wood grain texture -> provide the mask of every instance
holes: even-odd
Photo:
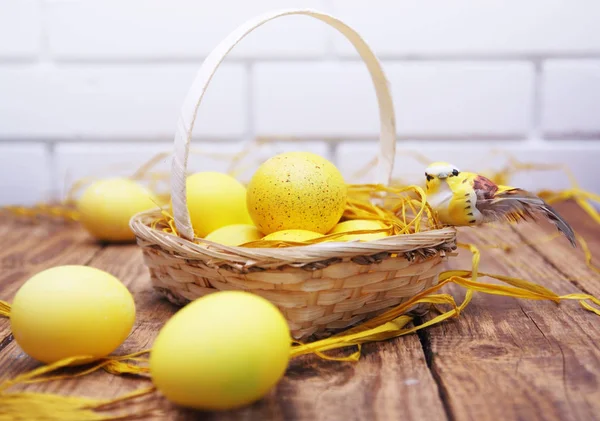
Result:
[[[131,334],[126,340],[113,354],[122,355],[145,349],[150,347],[156,333],[164,321],[174,312],[174,308],[167,303],[159,300],[146,290],[146,284],[148,276],[144,269],[140,251],[135,245],[121,245],[117,246],[107,246],[98,250],[86,263],[90,266],[105,270],[119,278],[135,296],[137,315],[135,324]],[[14,390],[40,391],[74,395],[109,398],[118,396],[126,392],[150,385],[149,381],[142,379],[126,376],[116,376],[101,371],[82,378],[20,386],[16,386]],[[6,368],[2,371],[2,379],[9,378],[39,366],[37,362],[24,354],[14,340],[0,354],[0,367]]]
[[[575,302],[563,302],[558,306],[550,302],[532,301],[476,294],[473,301],[459,319],[427,329],[421,334],[431,361],[431,368],[440,386],[453,420],[595,420],[600,410],[600,350],[598,343],[600,332],[597,316],[585,311]],[[579,292],[578,288],[567,280],[556,268],[556,263],[541,255],[533,247],[522,244],[522,237],[506,225],[500,230],[481,227],[463,230],[461,240],[491,245],[506,243],[512,247],[509,253],[482,247],[482,253],[488,257],[482,260],[482,270],[525,278],[546,286],[560,294]],[[454,267],[470,267],[468,253],[463,253],[454,263]],[[566,250],[559,259],[572,260],[578,259]],[[542,230],[530,226],[532,233],[541,238]],[[453,286],[449,290],[459,297],[463,291]],[[515,230],[522,230],[525,226],[519,225]],[[593,283],[600,280],[596,274]]]
[[[597,419],[600,412],[600,329],[597,316],[585,311],[575,302],[552,303],[522,300],[476,293],[473,301],[459,318],[429,328],[418,334],[364,346],[362,359],[357,363],[324,361],[312,355],[292,360],[285,377],[263,400],[243,409],[219,413],[204,413],[174,407],[157,393],[148,398],[148,405],[160,405],[165,414],[155,419],[175,421],[208,420],[333,420],[345,418],[352,420],[588,420]],[[124,354],[150,347],[160,327],[178,309],[152,290],[140,250],[134,245],[100,247],[77,227],[38,225],[12,227],[2,223],[0,229],[0,297],[10,300],[21,282],[42,268],[65,263],[87,264],[105,270],[121,279],[134,295],[137,308],[137,319],[131,335],[114,354]],[[483,252],[482,270],[522,277],[542,284],[561,294],[580,291],[580,287],[592,293],[600,282],[600,277],[585,266],[580,253],[561,240],[554,240],[546,246],[521,244],[524,238],[540,238],[553,231],[553,226],[519,225],[515,227],[464,229],[459,239],[479,243]],[[28,385],[26,390],[109,398],[150,384],[148,380],[99,372],[83,378]],[[0,335],[0,379],[11,377],[39,365],[21,351],[8,334],[6,320],[0,319]],[[587,239],[594,254],[600,253],[600,230],[569,206],[559,209]],[[462,253],[449,264],[453,268],[470,268],[470,255]],[[460,300],[464,292],[459,287],[444,288]],[[507,253],[492,247],[499,244],[511,246]]]
[[[418,336],[413,335],[382,343],[364,346],[363,357],[359,363],[337,362],[326,361],[314,356],[304,356],[292,361],[284,379],[264,399],[244,409],[219,413],[201,413],[174,407],[156,393],[152,398],[166,413],[158,419],[173,420],[194,420],[198,419],[221,420],[330,420],[345,417],[351,420],[426,419],[431,416],[438,420],[447,419],[435,382],[428,368]],[[151,347],[160,327],[178,309],[152,290],[147,269],[143,263],[141,251],[134,245],[115,246],[111,245],[95,251],[87,264],[107,271],[121,279],[134,295],[137,309],[137,319],[131,335],[114,354],[124,354]],[[115,376],[99,371],[83,378],[25,386],[27,390],[52,392],[86,396],[113,397],[147,385],[148,381]],[[21,351],[12,341],[0,354],[0,367],[4,368],[0,378],[9,378],[39,365]]]
[[[36,223],[28,222],[24,219],[7,217],[1,220],[0,225],[0,299],[10,303],[18,289],[28,278],[40,271],[57,265],[74,264],[87,264],[103,246],[97,243],[84,231],[74,224],[52,223]],[[12,341],[9,319],[0,318],[0,348],[5,347]]]
[[[595,296],[600,296],[600,289],[599,274],[585,264],[583,251],[580,245],[574,250],[565,238],[560,238],[547,242],[534,242],[533,247],[551,265],[580,289]],[[555,206],[559,213],[567,215],[567,220],[577,234],[582,236],[592,251],[600,251],[600,226],[596,223],[574,202],[567,202]],[[553,224],[543,224],[535,225],[527,224],[515,231],[525,240],[530,240],[555,234],[556,230]],[[600,258],[596,257],[593,262],[600,268]],[[597,256],[597,252],[592,254]]]

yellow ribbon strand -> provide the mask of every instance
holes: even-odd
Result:
[[[146,387],[110,400],[99,400],[91,398],[67,396],[48,393],[38,393],[26,392],[4,393],[0,395],[0,421],[89,421],[146,420],[160,416],[164,412],[157,408],[145,405],[135,408],[129,406],[118,411],[105,413],[99,411],[111,411],[108,406],[118,403],[127,402],[131,404],[140,397],[149,395],[155,391],[155,387]]]
[[[11,307],[9,303],[5,301],[1,300],[0,301],[0,316],[3,317],[9,318],[10,317],[10,313]]]
[[[441,273],[437,284],[417,294],[407,301],[357,326],[324,339],[309,343],[294,342],[290,358],[311,354],[326,360],[353,362],[360,360],[362,345],[369,342],[381,341],[413,333],[460,315],[470,303],[475,292],[532,300],[548,300],[559,304],[564,300],[577,300],[582,308],[600,316],[600,300],[588,294],[580,293],[559,295],[541,285],[514,277],[479,272],[480,252],[474,244],[457,244],[472,253],[472,270],[451,270]],[[94,360],[90,365],[88,356],[75,357],[37,368],[0,384],[0,421],[44,420],[53,421],[122,420],[145,419],[160,412],[147,405],[140,409],[133,408],[144,397],[148,397],[156,390],[152,386],[135,390],[113,399],[97,399],[28,392],[6,392],[13,385],[43,382],[83,376],[101,369],[113,375],[133,374],[145,379],[151,378],[146,356],[148,349],[137,353],[121,356],[111,356]],[[414,233],[426,228],[435,229],[442,226],[427,202],[425,193],[420,185],[401,186],[398,181],[392,186],[369,184],[349,185],[348,201],[344,214],[345,218],[381,220],[385,222],[389,233],[395,235]],[[550,204],[572,200],[599,225],[600,215],[589,201],[600,203],[600,195],[582,190],[570,171],[563,166],[522,163],[510,157],[510,165],[499,172],[489,175],[497,183],[508,185],[511,176],[520,171],[563,169],[571,181],[571,188],[563,191],[541,191],[537,194]],[[91,179],[82,179],[73,185],[65,201],[57,205],[40,204],[30,208],[16,206],[4,208],[13,213],[28,217],[56,216],[77,221],[78,216],[73,206],[76,194]],[[168,175],[150,171],[163,157],[158,155],[139,169],[131,178],[148,181],[158,195],[158,182],[168,179]],[[415,305],[427,305],[438,310],[438,315],[418,324],[409,312]],[[160,218],[152,223],[153,228],[177,234],[173,218],[166,210]],[[452,295],[439,292],[448,284],[454,284],[467,290],[462,303],[458,304]],[[592,264],[592,253],[583,237],[576,235],[584,253],[587,266],[600,274],[600,270]],[[10,317],[10,304],[0,300],[0,316]],[[66,375],[57,371],[83,360],[89,364],[76,367]],[[353,352],[346,356],[331,355],[326,352],[352,347]],[[258,242],[247,246],[283,246],[296,244],[266,244]],[[548,239],[537,239],[523,244],[536,244],[556,238],[556,234]],[[485,277],[497,280],[503,284],[492,284],[479,281]],[[124,402],[130,405],[119,412],[113,407]],[[245,152],[236,156],[234,164],[238,165],[245,156]],[[374,206],[370,199],[380,200],[386,206]],[[495,245],[504,250],[514,249],[513,245]],[[379,232],[383,230],[362,230],[355,233]],[[420,155],[414,157],[427,163],[428,159]],[[332,235],[314,242],[334,239]],[[163,200],[168,204],[168,194]],[[231,168],[231,173],[235,174],[235,168]]]
[[[593,256],[589,248],[587,243],[584,238],[580,235],[576,233],[576,238],[579,243],[581,246],[584,254],[585,260],[586,265],[595,272],[600,273],[600,268],[599,268],[592,263]]]
[[[111,356],[99,359],[90,367],[74,373],[46,376],[49,374],[69,366],[89,360],[89,357],[83,356],[66,358],[57,362],[39,367],[9,380],[0,383],[0,421],[43,420],[51,421],[68,420],[78,421],[105,420],[123,420],[146,419],[151,416],[158,414],[157,409],[150,406],[134,410],[130,408],[111,414],[101,413],[98,411],[109,411],[112,405],[126,401],[133,401],[143,396],[149,395],[156,390],[154,386],[139,389],[113,399],[96,399],[81,397],[66,396],[44,393],[20,392],[5,392],[9,388],[18,384],[27,384],[51,381],[84,376],[103,368],[111,374],[145,374],[150,372],[146,366],[139,366],[133,363],[148,361],[140,356],[150,351],[145,350],[131,354],[122,356]]]
[[[90,362],[91,356],[77,356],[65,358],[50,364],[44,365],[16,377],[11,380],[6,380],[0,384],[0,393],[17,384],[27,384],[58,380],[75,377],[80,377],[94,372],[102,368],[114,374],[145,374],[149,372],[147,366],[139,366],[132,363],[135,362],[147,362],[147,358],[140,358],[140,356],[149,353],[150,349],[141,351],[121,356],[110,356],[94,359]],[[51,376],[46,376],[47,374],[55,372],[66,367],[87,362],[94,363],[89,367],[70,374]]]
[[[540,285],[516,277],[479,272],[480,252],[474,244],[459,244],[460,248],[468,249],[472,254],[472,270],[452,270],[441,273],[437,284],[417,294],[406,302],[378,316],[355,327],[327,338],[306,344],[295,342],[290,354],[291,358],[309,354],[328,360],[354,362],[360,360],[362,344],[386,340],[409,334],[440,323],[452,317],[458,317],[471,300],[475,291],[489,294],[536,300],[549,300],[558,303],[563,300],[577,300],[583,308],[600,316],[600,309],[592,306],[590,302],[600,307],[600,300],[588,294],[579,293],[560,296]],[[36,369],[0,384],[0,421],[19,421],[28,419],[53,420],[122,420],[142,418],[142,414],[130,407],[124,412],[107,414],[98,412],[109,410],[110,405],[125,401],[132,405],[136,403],[136,399],[154,393],[154,387],[140,389],[113,399],[103,400],[25,392],[7,393],[6,389],[16,384],[25,384],[84,376],[102,368],[112,374],[136,374],[148,378],[150,374],[145,355],[151,350],[145,350],[136,353],[122,356],[110,356],[96,360],[92,366],[71,374],[47,375],[88,358],[84,356],[69,358]],[[417,304],[428,304],[432,306],[450,306],[450,309],[420,324],[409,326],[415,319],[406,313]],[[466,289],[466,296],[459,306],[450,294],[436,292],[451,282]],[[331,356],[325,352],[356,346],[356,351],[346,356]],[[478,281],[482,276],[502,281],[505,285],[490,284]],[[142,411],[147,418],[157,410],[144,407]]]
[[[458,316],[471,300],[474,291],[496,295],[535,300],[549,300],[558,304],[562,300],[578,300],[582,307],[600,316],[600,311],[589,304],[588,300],[600,306],[600,300],[588,294],[572,294],[560,296],[543,286],[521,279],[508,276],[478,272],[480,253],[476,246],[471,244],[459,244],[459,247],[470,249],[472,256],[472,271],[454,270],[444,272],[440,274],[438,284],[423,291],[404,303],[354,328],[325,339],[306,344],[301,344],[292,348],[292,357],[313,353],[319,356],[326,351],[402,336],[439,323],[449,318]],[[406,328],[407,324],[413,321],[412,317],[405,314],[412,306],[423,303],[451,305],[451,309],[417,326]],[[462,303],[458,306],[453,297],[447,294],[431,295],[450,282],[465,288],[467,292]],[[489,277],[503,282],[509,285],[500,285],[485,283],[477,281],[478,277]]]

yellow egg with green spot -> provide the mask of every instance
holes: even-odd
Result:
[[[247,205],[251,218],[260,231],[266,234],[289,229],[301,229],[324,234],[336,225],[344,211],[347,199],[347,186],[343,177],[334,164],[317,154],[305,152],[289,152],[277,155],[262,163],[251,179],[247,188]]]
[[[387,227],[383,222],[376,220],[357,219],[355,220],[348,220],[337,224],[328,234],[333,234],[356,231],[371,230],[379,230]],[[331,241],[352,241],[356,240],[363,241],[369,241],[389,236],[387,232],[377,232],[375,233],[352,234],[345,235],[334,239]]]

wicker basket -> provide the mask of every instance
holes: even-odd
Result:
[[[393,236],[369,242],[334,242],[284,248],[253,248],[231,247],[203,241],[195,242],[186,202],[185,178],[192,129],[199,105],[213,75],[228,52],[248,33],[270,20],[288,15],[306,15],[320,20],[339,30],[355,47],[368,68],[377,94],[381,127],[377,182],[389,185],[395,154],[395,122],[393,105],[386,78],[378,60],[370,48],[354,30],[339,20],[327,14],[312,10],[284,10],[269,13],[244,23],[219,44],[203,63],[182,107],[174,141],[174,154],[171,171],[171,191],[175,224],[180,236],[169,234],[151,227],[151,222],[159,216],[159,211],[144,212],[133,217],[130,225],[144,254],[154,288],[175,304],[182,305],[201,296],[220,290],[246,290],[264,297],[279,307],[288,321],[292,336],[299,340],[305,340],[346,328],[399,304],[436,283],[447,251],[455,250],[456,230],[451,227],[406,235]],[[423,309],[415,307],[411,311]]]

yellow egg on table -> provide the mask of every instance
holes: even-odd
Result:
[[[338,222],[344,211],[347,199],[347,186],[340,172],[331,162],[316,154],[303,152],[291,152],[277,155],[262,163],[249,182],[247,194],[248,209],[253,221],[260,231],[266,234],[288,229],[303,229],[325,234]]]
[[[250,224],[234,224],[232,225],[228,225],[217,229],[206,236],[205,239],[217,243],[230,246],[236,246],[253,241],[260,240],[263,236],[255,226]]]
[[[288,229],[274,232],[264,237],[263,236],[263,240],[268,240],[273,241],[277,240],[281,241],[285,241],[302,242],[310,240],[321,237],[323,237],[323,234],[311,231],[298,229]]]
[[[86,230],[97,239],[109,242],[126,242],[134,240],[135,236],[129,225],[131,217],[140,212],[154,208],[158,208],[158,201],[147,188],[133,180],[125,178],[111,178],[95,182],[86,188],[77,202],[77,209],[80,215],[80,221]]]
[[[354,231],[369,230],[377,230],[385,228],[387,227],[383,222],[375,220],[358,219],[354,220],[348,220],[337,224],[328,234],[334,234]],[[351,241],[356,240],[365,241],[369,241],[381,238],[387,237],[389,233],[383,232],[379,232],[377,233],[355,234],[350,234],[333,239],[332,241]]]
[[[250,293],[239,291],[222,291],[199,298],[182,308],[161,329],[152,347],[150,358],[151,377],[158,390],[168,399],[177,405],[204,410],[225,410],[247,405],[261,398],[271,390],[282,378],[288,365],[291,346],[291,338],[287,322],[279,310],[267,300]]]
[[[235,178],[227,174],[207,171],[193,174],[187,177],[186,189],[188,208],[192,225],[197,236],[204,237],[211,232],[224,226],[236,224],[253,224],[246,206],[246,188]]]
[[[114,351],[129,335],[135,320],[135,304],[131,293],[116,277],[104,271],[91,267],[75,265],[66,265],[43,270],[30,278],[19,288],[13,300],[10,317],[11,329],[15,340],[25,353],[37,360],[46,363],[51,363],[64,358],[78,356],[103,357]]]

